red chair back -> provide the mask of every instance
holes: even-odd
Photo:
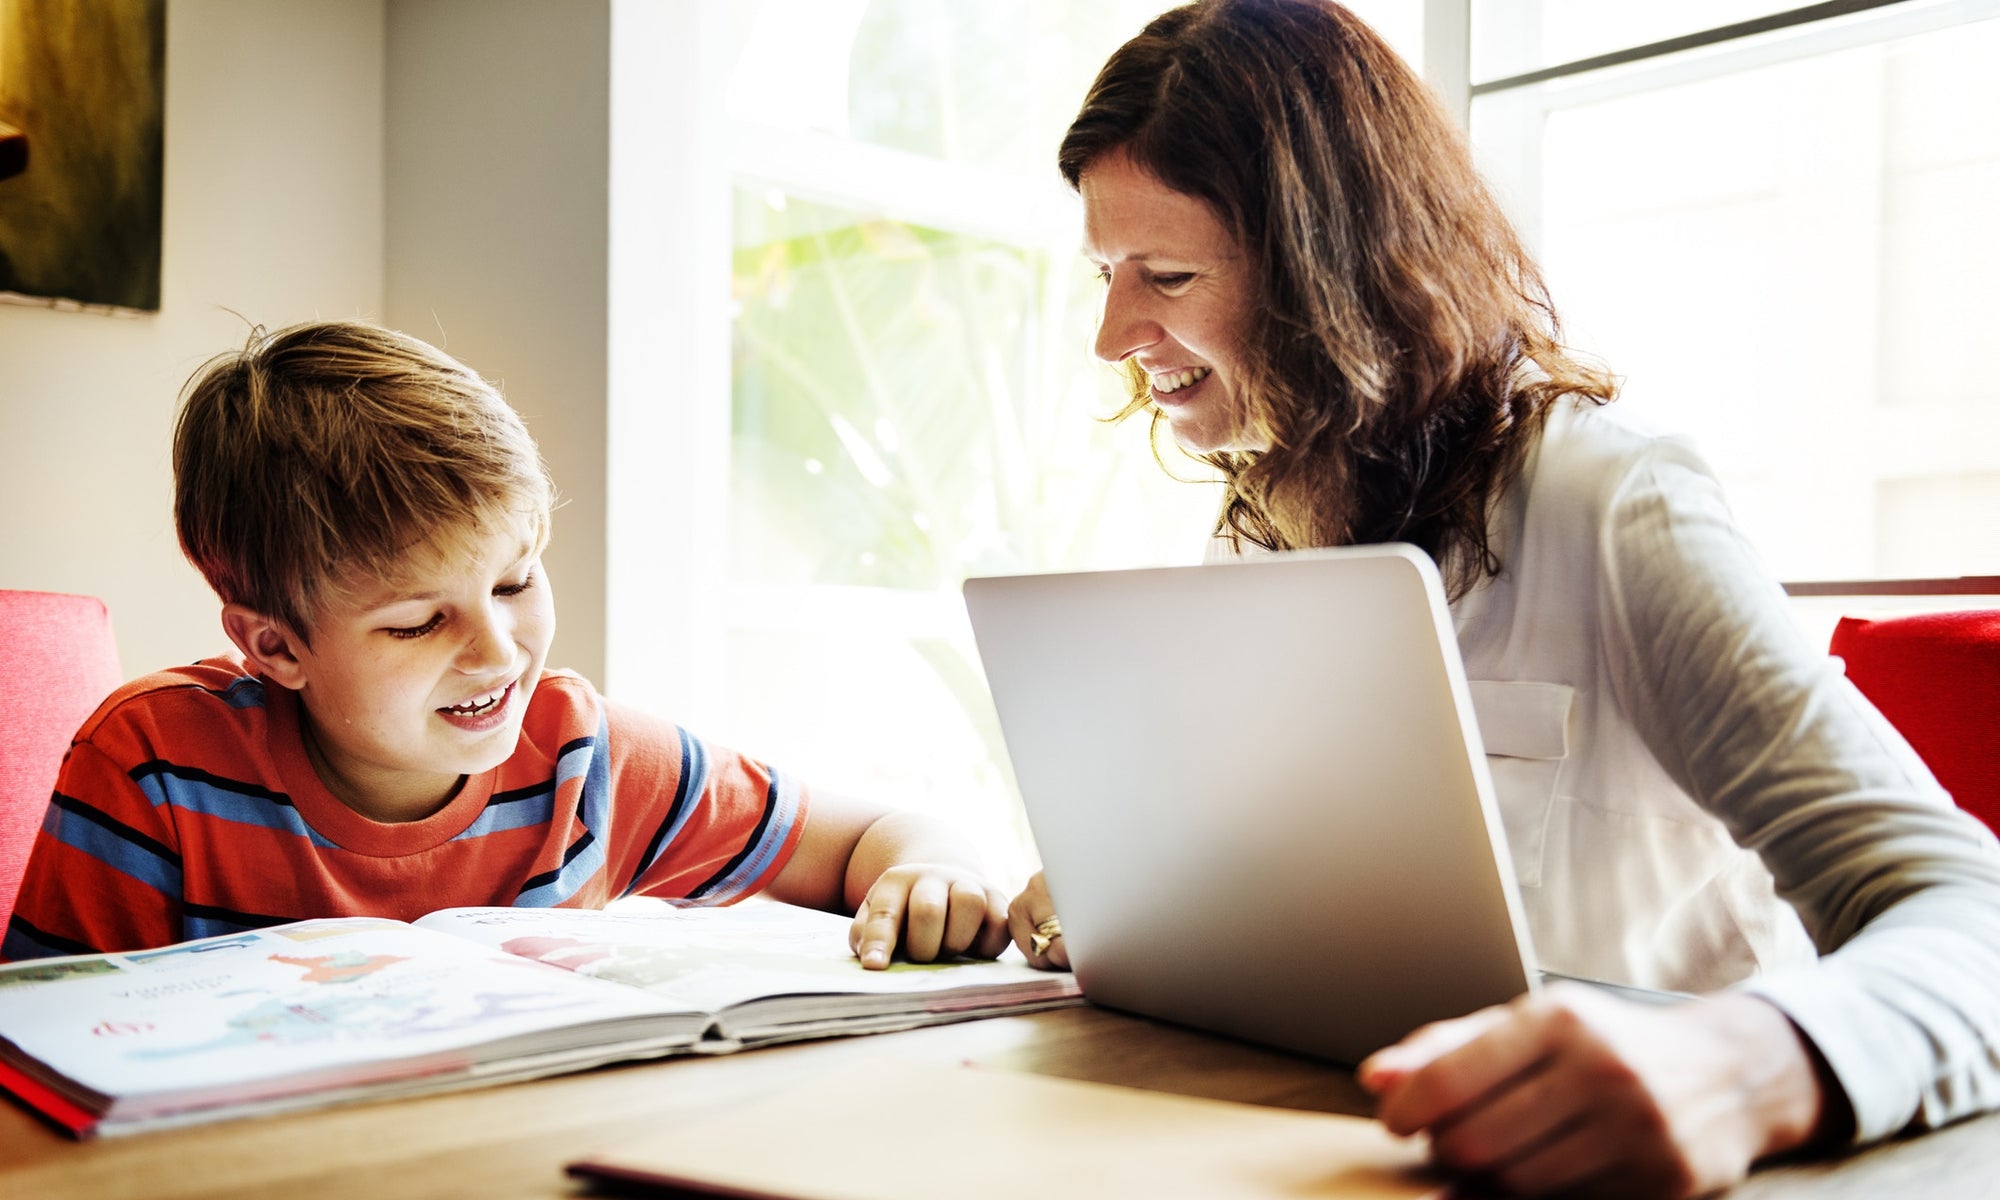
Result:
[[[94,597],[51,593],[0,590],[0,931],[6,928],[26,862],[50,799],[63,758],[79,726],[123,679],[107,606]]]
[[[1841,618],[1831,640],[1830,651],[1845,661],[1848,676],[1910,743],[1960,805],[2000,832],[2000,610],[1988,609],[1911,615],[1879,619]]]

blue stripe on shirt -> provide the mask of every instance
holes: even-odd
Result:
[[[183,940],[191,940],[238,933],[287,923],[299,918],[242,912],[209,905],[185,903],[182,914]]]
[[[718,875],[690,893],[688,899],[707,905],[727,904],[750,893],[750,889],[768,870],[787,841],[800,816],[800,799],[797,784],[790,777],[768,767],[771,780],[767,793],[764,815],[749,844]]]
[[[225,689],[219,692],[210,691],[232,708],[243,709],[266,707],[266,693],[261,681],[254,677],[244,676],[236,679]]]
[[[551,876],[546,874],[530,879],[513,903],[519,907],[554,907],[573,896],[606,865],[605,845],[600,833],[607,828],[611,800],[608,755],[608,723],[601,711],[596,738],[579,738],[562,749],[555,768],[558,788],[565,781],[582,778],[578,814],[585,833],[569,846],[563,865]]]
[[[708,759],[705,746],[685,730],[677,727],[682,753],[682,767],[674,798],[665,818],[655,832],[639,867],[623,891],[623,895],[632,895],[649,870],[675,841],[705,793],[708,780]]]
[[[180,897],[183,885],[182,861],[175,851],[145,834],[69,796],[55,792],[43,820],[42,831],[56,841],[78,851],[135,880],[170,897]]]
[[[155,807],[162,805],[236,824],[271,829],[308,839],[315,847],[331,849],[335,845],[312,829],[297,812],[288,796],[256,786],[224,779],[194,768],[178,766],[158,759],[134,767],[127,773]]]
[[[465,840],[503,831],[532,826],[546,826],[552,819],[557,785],[552,782],[492,795],[479,816],[452,840]]]
[[[40,930],[17,913],[11,916],[4,941],[0,943],[0,957],[10,962],[19,962],[48,957],[100,953],[97,948]]]

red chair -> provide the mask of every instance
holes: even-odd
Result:
[[[62,761],[77,729],[123,678],[107,607],[95,597],[50,593],[0,590],[0,931],[5,928],[36,833],[41,825]]]
[[[1958,804],[2000,832],[2000,609],[1987,609],[1909,615],[1878,619],[1841,618],[1832,637],[1829,651],[1845,661],[1848,676],[1910,743]]]

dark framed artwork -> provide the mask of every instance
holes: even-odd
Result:
[[[0,299],[69,308],[158,311],[162,244],[165,0],[0,0]]]

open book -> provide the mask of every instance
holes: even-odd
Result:
[[[766,901],[730,907],[592,911],[496,908],[440,910],[411,924],[367,917],[312,920],[142,952],[47,959],[0,967],[0,1085],[80,1137],[537,1077],[628,1059],[734,1050],[777,1041],[892,1030],[1071,1003],[1081,996],[1072,977],[1029,969],[1011,949],[1002,961],[960,961],[865,971],[848,951],[848,918]]]

